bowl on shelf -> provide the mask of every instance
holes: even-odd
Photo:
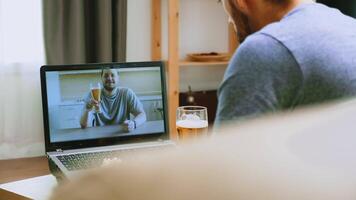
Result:
[[[188,60],[192,61],[203,62],[209,62],[224,61],[228,60],[230,58],[230,54],[228,53],[221,53],[213,52],[209,52],[207,53],[191,53],[187,54],[187,56]]]

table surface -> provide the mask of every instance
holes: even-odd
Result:
[[[49,170],[47,158],[44,156],[40,157],[26,158],[17,159],[5,160],[0,160],[0,184],[21,180],[38,176],[46,175],[50,174],[50,170]],[[16,200],[29,199],[27,198],[7,191],[0,188],[0,199]]]
[[[81,140],[88,139],[92,139],[110,137],[120,136],[139,135],[145,134],[154,133],[164,132],[164,123],[163,119],[158,121],[148,121],[144,123],[135,129],[129,132],[124,131],[122,125],[114,125],[98,127],[89,127],[84,129],[78,128],[71,129],[55,130],[52,131],[51,136],[52,141],[56,142],[63,141]]]

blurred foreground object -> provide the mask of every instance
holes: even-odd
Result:
[[[294,112],[293,113],[267,117],[234,127],[230,127],[222,132],[226,133],[199,142],[180,146],[175,149],[164,152],[143,155],[129,162],[124,162],[91,172],[75,181],[63,185],[56,190],[53,195],[52,200],[63,199],[69,200],[76,199],[119,199],[132,200],[185,200],[198,199],[211,200],[215,199],[228,200],[244,199],[253,200],[257,199],[270,200],[302,200],[306,199],[321,200],[341,200],[356,199],[356,101],[352,100]]]

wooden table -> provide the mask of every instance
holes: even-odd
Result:
[[[157,121],[148,121],[139,126],[135,129],[129,132],[125,131],[122,125],[112,125],[96,127],[89,127],[84,129],[78,128],[69,129],[55,130],[51,131],[51,138],[52,142],[58,142],[78,140],[89,139],[116,137],[126,136],[139,135],[154,133],[159,133],[164,132],[164,120],[159,120]]]
[[[24,158],[18,159],[4,160],[0,160],[0,184],[34,177],[39,176],[51,174],[48,165],[47,159],[44,155],[43,157]],[[8,191],[0,189],[0,199],[12,200],[16,200],[29,199],[27,198]]]

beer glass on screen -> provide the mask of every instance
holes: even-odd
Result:
[[[101,87],[100,83],[96,83],[94,84],[90,84],[90,87],[92,98],[97,101],[100,102],[101,92]],[[95,106],[95,110],[98,114],[100,112],[100,108],[99,106]]]
[[[198,106],[184,106],[182,107],[178,107],[177,112],[176,124],[178,135],[179,140],[183,141],[186,140],[194,139],[203,137],[208,135],[208,122],[207,109],[206,107]]]

